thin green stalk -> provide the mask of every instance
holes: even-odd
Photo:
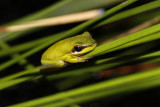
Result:
[[[115,49],[114,48],[120,47],[118,46],[128,45],[128,43],[129,43],[142,38],[152,34],[160,31],[160,24],[157,24],[155,25],[145,29],[129,35],[113,41],[97,47],[96,49],[89,53],[84,56],[88,57],[86,56],[91,56],[96,55],[94,56],[100,55],[111,52]],[[151,36],[150,38],[152,38]]]
[[[156,60],[159,56],[160,58],[160,51],[155,51],[157,52],[153,52],[143,55],[142,55],[133,59],[133,61],[147,59],[145,58],[153,58],[153,59],[150,59],[152,60],[154,60],[154,59],[155,56]],[[118,58],[123,58],[127,56],[123,55],[120,55],[120,56],[108,58],[100,60],[98,60],[97,59],[96,64],[99,64],[107,62],[114,60]],[[134,53],[133,55],[135,55]],[[130,56],[132,56],[131,54]],[[149,63],[150,61],[149,59]],[[148,61],[147,61],[147,62],[148,62]]]
[[[67,71],[63,73],[61,73],[54,75],[49,75],[46,77],[49,81],[50,80],[61,78],[71,77],[83,75],[85,74],[97,72],[102,70],[111,68],[117,66],[118,66],[123,63],[114,63],[112,64],[104,64],[93,66],[88,67],[74,70]]]
[[[160,58],[155,58],[144,62],[143,64],[154,63],[160,63]]]
[[[38,73],[39,73],[40,69],[40,67],[33,67],[35,68],[28,69],[21,72],[16,73],[2,78],[0,78],[0,83],[3,82],[14,79],[27,74]]]
[[[104,90],[109,88],[109,89],[113,87],[119,86],[124,84],[128,84],[134,81],[137,81],[150,78],[151,77],[156,77],[160,75],[160,68],[155,68],[157,69],[148,70],[144,72],[140,72],[135,74],[130,75],[117,78],[111,80],[107,80],[102,82],[87,86],[76,89],[71,90],[64,92],[44,97],[29,101],[17,104],[10,106],[11,107],[17,107],[28,106],[32,107],[30,106],[35,106],[47,103],[53,101],[51,102],[55,101],[76,96],[84,95],[88,93],[92,93],[97,91]],[[160,84],[156,84],[156,85],[160,85]],[[127,88],[126,86],[125,89]]]
[[[151,81],[146,81],[142,83],[138,83],[137,85],[137,83],[132,85],[133,84],[128,84],[126,87],[126,85],[122,87],[118,87],[118,86],[115,88],[107,89],[103,91],[100,90],[100,91],[89,94],[84,95],[81,97],[82,96],[75,97],[68,101],[64,100],[55,102],[52,103],[47,105],[46,103],[46,106],[50,106],[51,105],[57,107],[64,107],[74,104],[74,103],[79,104],[83,104],[83,103],[91,101],[105,97],[108,97],[113,95],[118,94],[133,92],[146,89],[156,87],[160,85],[160,81],[159,81],[160,79],[156,79]]]
[[[31,63],[30,65],[26,59],[20,59],[22,60],[18,61],[19,65],[25,65],[25,67],[27,69],[34,67],[33,66]],[[10,46],[4,42],[2,41],[0,41],[0,45],[2,49],[6,49],[10,48]],[[19,57],[19,54],[17,53],[12,55],[11,54],[12,58],[16,58]],[[26,65],[24,64],[28,64]]]
[[[38,106],[51,107],[65,107],[63,106],[55,106],[55,102],[50,102],[52,103],[40,105]],[[73,103],[67,106],[68,107],[80,107],[80,106],[73,102],[71,102]],[[70,102],[74,100],[70,98],[69,98],[67,98],[61,101],[66,102]]]
[[[75,104],[73,104],[68,107],[80,107],[82,106]]]
[[[160,39],[160,32],[158,32],[153,34],[152,34],[139,39],[125,44],[121,45],[110,50],[107,52],[112,52],[113,51],[122,49],[133,46],[145,43],[156,40]]]
[[[2,82],[0,79],[0,90],[6,89],[7,88],[18,84],[23,82],[37,80],[43,77],[41,76],[43,75],[40,75],[36,76],[31,76],[33,77],[29,76],[28,77],[26,76],[27,77],[22,77],[14,79],[11,79],[16,77],[7,76],[9,77],[7,77],[2,79]]]
[[[160,39],[160,32],[156,33],[153,34],[139,39],[131,42],[129,43],[127,43],[123,45],[121,45],[110,50],[111,51],[117,50],[125,48],[132,46],[138,45],[144,43],[159,39]],[[96,61],[96,64],[104,63],[105,62],[110,61],[117,58],[123,57],[125,55],[117,55],[119,56],[104,59]],[[154,57],[159,56],[159,51],[151,53],[150,53],[146,55],[142,56],[139,58],[138,59],[144,58],[144,56],[147,57]]]
[[[139,6],[132,9],[130,9],[120,13],[118,13],[115,15],[99,23],[95,26],[94,25],[93,29],[107,24],[120,20],[131,16],[136,15],[140,13],[142,13],[146,11],[153,10],[151,9],[159,8],[160,6],[160,1],[158,0],[152,2]]]
[[[76,76],[68,78],[59,82],[56,84],[56,88],[58,88],[60,90],[65,90],[78,84],[82,82],[86,81],[91,77],[93,76],[90,74],[88,75],[87,74],[80,76]]]
[[[19,52],[32,48],[41,44],[47,43],[45,42],[48,41],[56,37],[56,35],[51,35],[49,36],[35,40],[25,43],[15,46],[12,46],[12,48],[6,49],[1,50],[0,53],[0,57],[4,57],[4,56]],[[64,33],[63,31],[62,33],[58,33],[60,34]]]
[[[0,90],[2,90],[9,87],[14,85],[17,84],[24,82],[30,79],[30,77],[25,77],[27,78],[19,78],[14,80],[1,82],[0,85]]]

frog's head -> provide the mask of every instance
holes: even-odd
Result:
[[[84,32],[83,34],[75,36],[74,39],[74,45],[72,46],[74,46],[72,50],[71,51],[72,54],[78,56],[82,55],[89,52],[93,50],[97,45],[96,41],[93,39],[89,32]]]

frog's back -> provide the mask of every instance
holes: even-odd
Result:
[[[63,39],[65,40],[62,40],[56,43],[50,47],[44,52],[42,56],[42,60],[56,60],[60,59],[60,58],[68,53],[70,52],[66,50],[70,50],[71,49],[67,49],[71,47],[67,47],[67,43],[68,45],[67,40],[68,39]]]

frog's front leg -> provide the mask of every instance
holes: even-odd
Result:
[[[77,56],[70,55],[67,55],[65,56],[64,57],[64,61],[71,63],[85,62],[85,61],[90,58],[85,57]]]

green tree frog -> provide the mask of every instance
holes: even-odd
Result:
[[[41,59],[41,63],[45,66],[55,67],[59,67],[59,68],[64,66],[68,63],[73,63],[84,62],[89,58],[87,57],[83,57],[83,55],[91,51],[95,48],[97,44],[96,42],[91,36],[89,32],[84,32],[83,34],[68,38],[67,38],[56,43],[47,49],[43,54]]]

